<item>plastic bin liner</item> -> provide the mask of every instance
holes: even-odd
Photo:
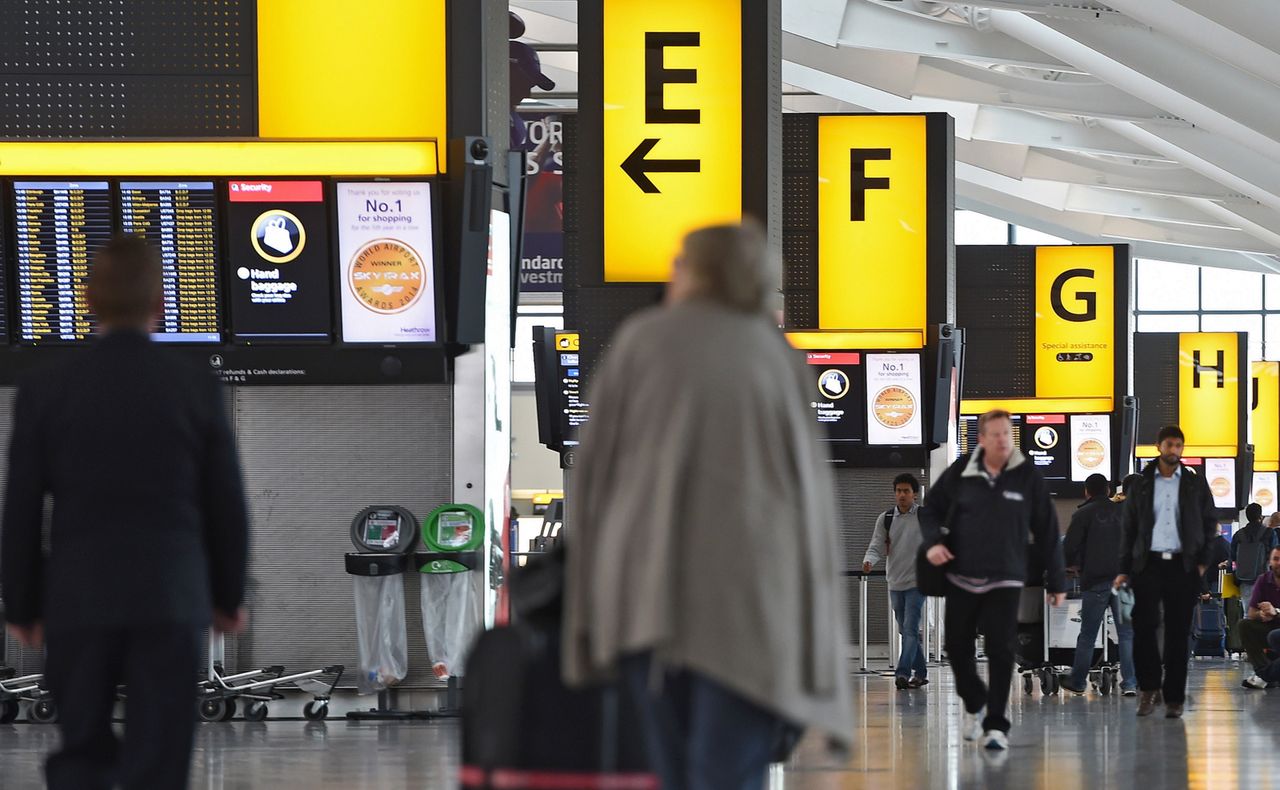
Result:
[[[397,684],[406,677],[408,666],[408,653],[403,574],[354,578],[354,593],[359,655],[359,669],[357,687],[360,694],[371,694]]]
[[[463,673],[465,659],[481,627],[481,590],[482,574],[472,571],[467,572],[426,574],[422,575],[421,605],[424,632],[434,675],[441,680]]]

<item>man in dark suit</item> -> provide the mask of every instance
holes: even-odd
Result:
[[[211,624],[223,632],[239,632],[247,619],[242,607],[248,542],[247,516],[237,454],[224,410],[220,386],[210,374],[153,344],[147,334],[162,310],[162,266],[157,252],[138,237],[115,237],[96,254],[86,294],[102,333],[94,345],[63,364],[39,371],[18,387],[0,549],[0,574],[9,630],[28,648],[47,642],[46,679],[59,710],[61,749],[47,760],[49,788],[186,788],[188,779],[202,630]],[[118,682],[128,686],[126,734],[122,750],[110,726]],[[44,496],[52,495],[52,520],[47,553],[41,544]]]
[[[1149,716],[1162,693],[1167,718],[1181,718],[1184,706],[1191,618],[1203,588],[1203,575],[1210,562],[1211,543],[1218,530],[1212,495],[1203,476],[1195,474],[1181,463],[1185,438],[1178,426],[1162,427],[1157,438],[1158,458],[1144,469],[1135,492],[1126,491],[1125,514],[1120,550],[1121,570],[1114,583],[1116,587],[1131,582],[1135,598],[1133,613],[1135,665],[1141,693],[1137,715]],[[1164,632],[1163,653],[1155,641],[1162,605]]]

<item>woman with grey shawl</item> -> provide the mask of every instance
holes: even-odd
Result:
[[[844,652],[847,644],[832,482],[810,406],[816,385],[766,309],[774,275],[763,232],[754,224],[709,227],[688,234],[674,266],[665,304],[637,314],[621,326],[591,385],[591,420],[584,433],[569,503],[563,670],[569,684],[584,684],[621,674],[640,707],[649,755],[666,788],[761,788],[782,734],[810,726],[844,742],[851,738],[852,716]]]

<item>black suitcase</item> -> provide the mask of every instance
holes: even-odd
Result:
[[[1235,654],[1242,654],[1246,652],[1240,637],[1240,623],[1243,619],[1243,607],[1239,598],[1233,597],[1222,600],[1225,611],[1226,633],[1226,651]]]
[[[469,656],[463,693],[461,786],[465,788],[500,788],[504,790],[607,787],[613,790],[658,790],[658,778],[648,770],[637,716],[628,694],[617,685],[581,690],[570,689],[561,682],[559,617],[563,546],[557,546],[531,566],[512,576],[512,597],[523,618],[514,625],[486,632],[478,639]]]
[[[1215,598],[1197,604],[1193,620],[1193,654],[1198,657],[1225,657],[1225,617],[1221,602]]]

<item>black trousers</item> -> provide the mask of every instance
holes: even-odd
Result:
[[[1167,561],[1158,554],[1150,554],[1144,569],[1132,579],[1135,601],[1133,612],[1135,665],[1139,687],[1143,692],[1162,690],[1165,704],[1181,704],[1185,702],[1191,623],[1200,592],[1200,579],[1197,569],[1186,571],[1180,554]],[[1161,605],[1163,609],[1164,640],[1162,652],[1157,640]]]
[[[83,628],[52,631],[47,636],[46,679],[58,708],[62,747],[46,761],[46,777],[50,790],[108,790],[117,785],[125,789],[180,790],[187,787],[195,720],[196,691],[202,629],[185,624],[121,628]],[[112,729],[111,717],[118,684],[127,684],[125,739],[122,747]]]
[[[975,713],[986,706],[986,713],[982,726],[984,730],[998,730],[1007,733],[1011,725],[1006,715],[1016,655],[1017,621],[1021,588],[999,589],[982,594],[969,593],[952,586],[946,594],[945,627],[945,642],[958,694],[964,702],[966,712]],[[978,673],[975,657],[976,640],[979,633],[984,636],[989,675],[989,685],[984,683]]]

